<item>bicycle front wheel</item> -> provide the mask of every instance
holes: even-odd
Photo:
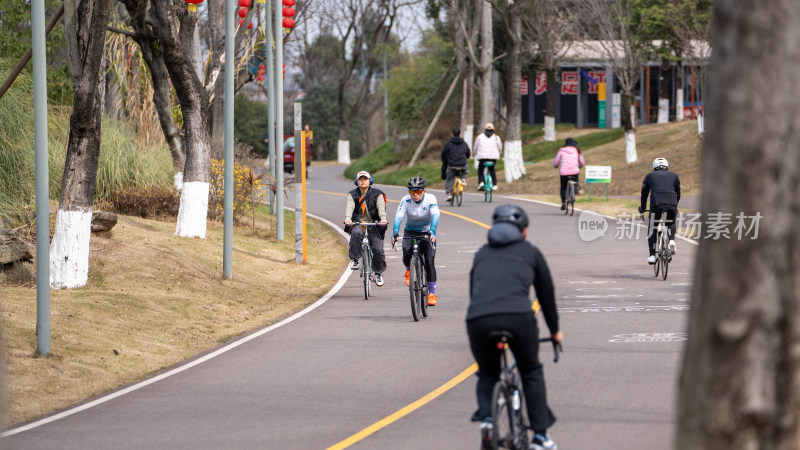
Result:
[[[658,254],[654,255],[656,256],[654,267],[654,276],[657,277],[659,276],[660,264],[660,258]]]
[[[462,190],[459,190],[459,191],[456,197],[456,202],[459,207],[460,207],[462,203],[462,199],[463,195]]]
[[[662,276],[662,280],[666,280],[667,278],[669,261],[670,257],[670,252],[668,248],[668,244],[666,236],[662,239],[660,257],[662,260],[662,270],[661,268]]]
[[[410,268],[409,290],[412,315],[414,321],[419,321],[421,314],[420,307],[421,297],[419,273],[419,267],[420,265],[418,257],[412,257]]]
[[[370,293],[370,278],[372,277],[371,266],[370,248],[362,248],[362,275],[364,287],[364,294],[365,300],[368,300]]]
[[[501,381],[495,384],[492,397],[492,422],[493,426],[492,433],[492,448],[498,449],[502,448],[509,449],[513,449],[514,439],[514,429],[513,431],[514,416],[512,400],[508,387]]]
[[[427,275],[424,268],[424,264],[420,262],[419,269],[419,274],[418,278],[420,281],[420,305],[421,313],[423,317],[428,317],[428,307],[427,300],[428,294]]]

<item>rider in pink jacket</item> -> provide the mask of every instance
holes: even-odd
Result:
[[[571,138],[565,139],[565,146],[559,149],[553,161],[553,168],[559,168],[560,178],[560,192],[562,203],[561,209],[564,210],[566,206],[565,201],[566,188],[569,180],[578,182],[578,176],[580,172],[580,168],[585,165],[585,161],[578,146],[578,142]]]

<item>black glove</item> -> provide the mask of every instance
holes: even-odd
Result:
[[[643,206],[639,206],[638,208],[638,212],[641,214],[643,214],[645,212],[645,208]]]

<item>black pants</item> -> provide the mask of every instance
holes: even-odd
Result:
[[[560,193],[562,204],[566,203],[566,190],[567,192],[568,181],[573,181],[578,182],[578,175],[576,174],[574,175],[560,175]],[[576,192],[577,190],[577,184],[576,186]]]
[[[485,183],[484,176],[484,169],[486,166],[486,162],[491,162],[495,164],[488,166],[488,172],[491,177],[493,185],[497,185],[497,179],[495,170],[496,162],[496,160],[492,159],[480,159],[479,162],[478,173],[478,177],[479,183]]]
[[[425,264],[424,265],[428,282],[436,282],[436,273],[434,263],[436,250],[429,240],[422,239],[418,241],[420,253],[424,255]],[[413,251],[413,242],[411,237],[428,237],[429,233],[421,233],[405,230],[403,236],[402,245],[403,255],[402,259],[405,267],[409,267]]]
[[[383,247],[383,240],[377,227],[371,226],[367,228],[368,237],[372,251],[372,271],[377,274],[382,274],[386,269],[385,255]],[[351,260],[360,260],[362,255],[362,250],[361,245],[364,233],[360,226],[353,226],[350,231],[349,252],[349,256]]]
[[[473,420],[479,421],[491,415],[491,399],[494,385],[499,380],[500,366],[500,352],[493,341],[488,338],[490,332],[500,330],[510,331],[515,337],[509,344],[521,374],[526,404],[532,428],[537,432],[543,433],[557,421],[547,404],[545,383],[542,366],[538,358],[539,345],[537,321],[534,312],[517,314],[500,314],[481,317],[467,321],[467,329],[472,353],[478,365],[478,380],[476,390],[478,405],[478,410],[473,416]]]
[[[655,255],[655,246],[657,235],[657,227],[658,221],[663,215],[664,222],[668,227],[668,236],[669,240],[674,240],[676,229],[677,207],[673,206],[661,206],[651,209],[648,233],[648,247],[650,255]]]

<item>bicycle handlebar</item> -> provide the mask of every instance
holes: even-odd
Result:
[[[540,338],[539,342],[552,342],[553,346],[554,354],[554,363],[557,363],[559,359],[559,352],[563,352],[563,348],[562,348],[561,344],[557,343],[550,337],[551,338]]]
[[[396,243],[401,240],[406,239],[411,239],[424,240],[431,241],[430,235],[428,236],[416,236],[412,237],[396,236],[395,241],[392,245],[393,250],[398,251],[396,247]],[[436,247],[435,243],[432,242],[433,248],[434,250]]]

